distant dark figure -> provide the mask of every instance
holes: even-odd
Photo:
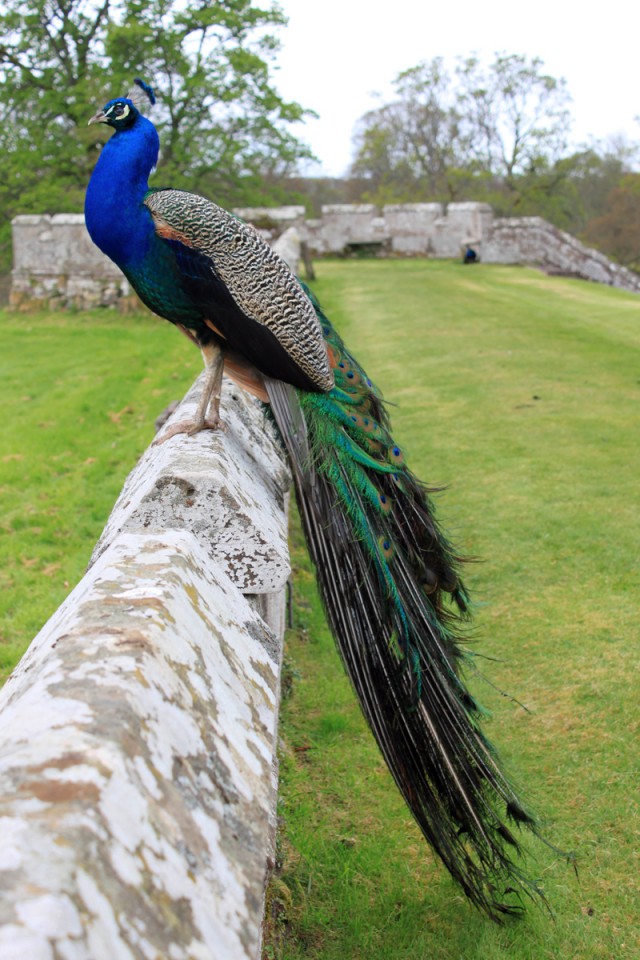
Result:
[[[463,263],[466,264],[479,262],[479,258],[476,252],[471,248],[472,247],[468,245],[463,257]]]

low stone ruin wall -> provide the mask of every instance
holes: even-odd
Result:
[[[599,251],[587,247],[571,235],[559,229],[543,219],[536,217],[522,218],[504,218],[495,220],[481,246],[481,256],[487,263],[528,264],[541,268],[548,274],[571,276],[626,289],[635,292],[640,292],[640,275],[612,261]]]
[[[549,273],[567,275],[640,292],[640,276],[612,261],[540,218],[495,218],[490,205],[479,203],[422,203],[385,206],[381,211],[371,204],[324,205],[321,218],[306,220],[303,206],[237,209],[236,214],[257,227],[270,242],[277,242],[287,233],[288,240],[280,249],[294,267],[302,249],[312,257],[361,255],[460,258],[465,248],[471,244],[484,263],[520,264],[537,267]],[[115,266],[93,246],[85,229],[82,215],[20,216],[13,220],[14,264],[10,302],[16,308],[27,309],[35,305],[90,307],[116,304],[124,307],[135,301],[127,283]]]
[[[119,269],[95,247],[88,234],[82,214],[59,214],[55,215],[22,215],[13,219],[13,267],[10,306],[25,309],[45,304],[51,309],[74,306],[83,309],[109,305],[123,300],[131,294],[129,285]]]

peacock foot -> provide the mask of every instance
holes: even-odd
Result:
[[[189,436],[193,436],[204,430],[218,430],[225,433],[227,429],[226,423],[219,417],[215,418],[207,418],[200,422],[193,420],[180,421],[170,426],[161,436],[154,439],[152,445],[161,445],[174,436],[183,433]]]

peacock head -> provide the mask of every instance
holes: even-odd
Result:
[[[112,127],[116,130],[125,130],[133,126],[140,114],[143,106],[155,105],[156,99],[152,88],[141,79],[136,78],[133,86],[126,96],[110,100],[103,109],[97,112],[88,122],[89,124],[98,123],[104,123]]]

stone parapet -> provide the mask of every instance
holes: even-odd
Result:
[[[380,210],[372,204],[325,204],[320,218],[305,220],[303,206],[244,208],[233,211],[243,219],[254,224],[268,241],[278,245],[288,263],[296,266],[302,248],[308,263],[308,257],[364,255],[379,256],[421,256],[459,259],[470,244],[484,263],[531,264],[551,273],[565,274],[617,286],[636,292],[640,291],[640,277],[540,218],[495,218],[491,206],[483,203],[442,203],[391,204]],[[110,305],[128,308],[135,299],[119,270],[90,242],[81,214],[80,215],[22,216],[14,219],[14,265],[10,303],[17,308],[74,306],[80,308]]]
[[[415,256],[428,256],[433,254],[434,225],[444,217],[445,207],[439,203],[416,203],[414,204],[404,204],[386,205],[383,209],[383,216],[388,229],[391,241],[391,250],[393,254]]]
[[[584,245],[574,237],[539,217],[503,218],[494,221],[491,229],[482,243],[482,257],[486,262],[510,264],[525,264],[538,267],[550,274],[571,276],[626,289],[635,292],[640,292],[640,275],[610,260],[602,253]]]
[[[442,258],[459,258],[466,247],[470,245],[480,254],[484,239],[491,232],[493,221],[493,210],[488,204],[467,202],[469,203],[450,203],[446,209],[446,213],[435,221],[433,231],[433,255]],[[486,259],[483,251],[482,258]]]
[[[10,305],[19,309],[29,309],[40,306],[51,308],[73,306],[81,309],[110,305],[131,295],[129,284],[115,265],[95,247],[86,231],[83,214],[57,214],[53,215],[21,215],[12,220],[14,253]]]
[[[288,472],[284,455],[261,406],[225,380],[222,409],[228,432],[173,436],[166,444],[150,447],[129,478],[96,551],[88,573],[38,635],[0,693],[0,960],[212,960],[255,960],[259,958],[265,885],[274,862],[277,782],[277,726],[286,583],[289,567],[286,535]],[[173,418],[193,416],[202,380]]]
[[[312,254],[316,253],[320,255],[350,252],[362,248],[385,249],[389,244],[390,240],[385,219],[380,214],[377,207],[372,204],[329,204],[322,207],[322,215],[319,224],[319,229],[307,232],[305,223],[302,237],[308,244]]]
[[[265,224],[279,226],[285,229],[290,226],[298,224],[304,221],[306,213],[304,206],[294,205],[286,205],[278,207],[266,207],[234,208],[234,214],[240,218],[256,225]]]

